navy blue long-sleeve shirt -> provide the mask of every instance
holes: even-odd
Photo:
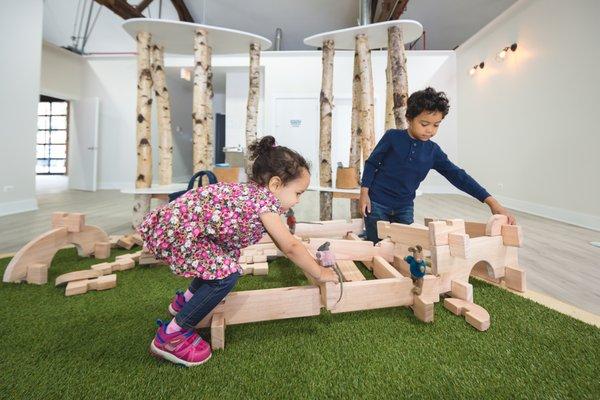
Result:
[[[392,129],[387,131],[378,143],[365,164],[361,186],[369,188],[369,196],[372,201],[394,208],[399,208],[413,204],[417,189],[428,173],[432,169],[436,170],[461,191],[465,192],[482,202],[488,197],[489,193],[462,169],[451,162],[438,144],[429,140],[425,141],[414,139],[408,134],[407,130]]]

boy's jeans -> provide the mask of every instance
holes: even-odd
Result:
[[[190,285],[189,290],[194,294],[175,317],[176,323],[181,327],[187,330],[193,330],[197,324],[219,304],[233,288],[241,275],[235,272],[223,279],[209,280],[203,280],[199,278],[194,278]]]
[[[365,228],[367,240],[377,244],[380,240],[377,234],[377,221],[387,221],[392,223],[411,224],[414,222],[414,208],[412,205],[394,209],[378,203],[371,201],[371,211],[365,218]]]

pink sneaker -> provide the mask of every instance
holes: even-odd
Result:
[[[176,316],[178,312],[182,309],[186,302],[183,292],[179,291],[177,291],[175,296],[173,298],[168,308],[169,313],[173,316]]]
[[[168,323],[159,320],[157,322],[159,326],[155,337],[151,343],[150,348],[151,353],[166,360],[189,367],[203,364],[211,358],[212,352],[209,344],[205,341],[194,331],[183,330],[169,334],[165,333]]]

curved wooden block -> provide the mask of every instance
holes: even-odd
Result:
[[[57,277],[55,283],[55,287],[72,281],[76,281],[85,280],[102,276],[102,272],[100,271],[90,269],[88,270],[84,270],[76,271],[64,274]]]
[[[496,214],[498,215],[492,215],[488,221],[486,225],[485,232],[486,236],[500,236],[501,234],[502,225],[508,224],[508,217],[504,215]]]
[[[482,307],[476,304],[461,299],[453,298],[446,298],[444,301],[444,307],[456,315],[463,315],[468,323],[480,331],[484,331],[488,329],[490,325],[490,317],[488,312]]]
[[[79,256],[83,256],[85,257],[93,254],[95,247],[95,243],[102,242],[110,242],[109,236],[100,228],[95,226],[87,225],[79,232],[75,232],[69,233],[68,242],[75,245]]]
[[[68,233],[66,227],[60,227],[51,230],[35,238],[18,251],[7,266],[3,278],[3,282],[20,282],[26,279],[28,266],[35,263],[47,265],[49,267],[56,252],[68,243]]]

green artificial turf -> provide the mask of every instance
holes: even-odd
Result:
[[[156,318],[168,319],[167,306],[175,290],[186,287],[187,280],[172,275],[167,267],[139,267],[118,273],[118,286],[114,289],[66,298],[63,288],[55,288],[53,282],[58,274],[85,268],[98,261],[78,257],[72,248],[57,253],[51,268],[48,285],[0,284],[0,397],[13,399],[54,398],[226,399],[269,398],[413,398],[436,399],[485,398],[600,399],[600,330],[495,287],[474,280],[475,300],[489,311],[493,322],[488,332],[478,332],[459,317],[453,315],[439,303],[435,305],[435,323],[420,323],[407,308],[394,308],[332,315],[324,311],[317,317],[234,325],[226,328],[226,349],[215,352],[208,364],[187,369],[150,357],[147,350],[154,333]],[[303,274],[286,259],[271,262],[268,276],[240,278],[236,291],[307,284]],[[2,259],[0,266],[2,272],[10,260]]]

